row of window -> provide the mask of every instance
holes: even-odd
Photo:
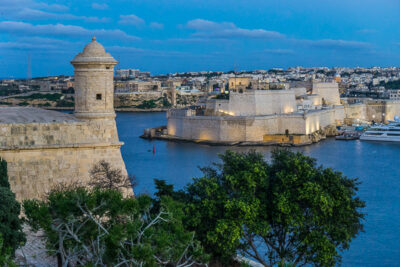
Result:
[[[371,136],[380,136],[384,134],[382,133],[377,133],[370,132],[366,133],[366,135]],[[387,133],[387,136],[393,136],[400,137],[400,133]]]

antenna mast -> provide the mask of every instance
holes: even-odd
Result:
[[[31,63],[31,56],[29,52],[27,60],[27,79],[29,82],[32,78]]]

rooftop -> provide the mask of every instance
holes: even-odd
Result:
[[[93,37],[91,42],[87,44],[82,52],[75,56],[75,58],[70,62],[73,64],[97,62],[106,63],[116,64],[117,62],[110,54],[106,52],[103,46],[99,43],[97,41],[95,37]]]
[[[59,112],[30,107],[0,107],[0,124],[7,124],[12,123],[16,124],[33,123],[38,123],[71,122],[75,122],[80,121],[76,118],[70,114]]]

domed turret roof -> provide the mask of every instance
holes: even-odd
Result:
[[[79,53],[71,62],[72,64],[81,63],[87,63],[91,62],[102,63],[117,63],[117,61],[108,53],[107,53],[102,45],[96,41],[96,37],[93,37],[91,42],[87,44],[84,48],[83,52]]]

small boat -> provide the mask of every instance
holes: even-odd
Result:
[[[344,133],[335,137],[336,140],[346,140],[344,141],[351,140],[355,140],[360,138],[360,133],[358,132],[344,132]]]

